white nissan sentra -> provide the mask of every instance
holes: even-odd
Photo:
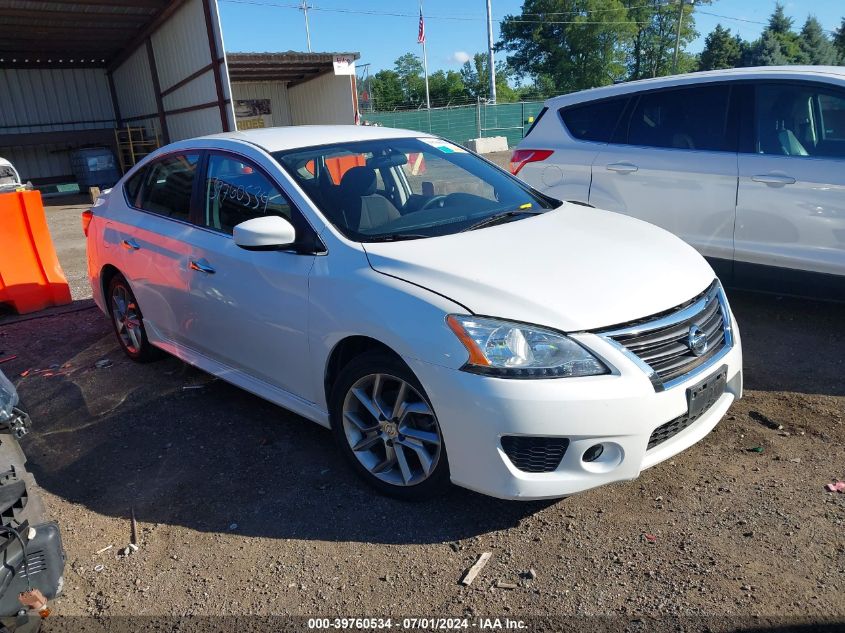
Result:
[[[82,218],[88,240],[89,274],[96,302],[112,321],[119,343],[132,360],[149,361],[164,351],[330,429],[354,469],[379,491],[403,498],[425,498],[449,482],[504,499],[558,498],[614,481],[627,480],[703,439],[742,392],[741,348],[736,324],[715,273],[695,250],[664,230],[635,219],[549,198],[478,156],[442,139],[405,130],[348,126],[317,126],[253,130],[182,141],[159,150],[134,168]]]

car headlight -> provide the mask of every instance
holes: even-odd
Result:
[[[477,373],[503,377],[534,378],[571,377],[598,375],[608,373],[608,368],[593,355],[572,339],[562,334],[544,328],[490,318],[461,315],[449,315],[446,320],[450,328],[469,352],[469,359],[463,369]]]

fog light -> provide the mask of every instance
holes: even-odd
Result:
[[[604,448],[603,444],[596,444],[587,449],[583,455],[582,460],[585,462],[593,462],[597,460],[604,452]]]

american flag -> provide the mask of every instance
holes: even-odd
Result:
[[[420,9],[420,13],[418,35],[418,43],[420,44],[425,43],[425,28],[423,15],[421,7]]]

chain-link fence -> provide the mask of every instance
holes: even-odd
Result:
[[[496,136],[505,136],[508,140],[508,146],[513,147],[520,141],[543,106],[543,101],[505,103],[492,105],[481,102],[473,105],[387,112],[371,112],[361,115],[365,122],[374,123],[384,126],[407,129],[434,134],[460,144],[465,144],[469,139]]]

